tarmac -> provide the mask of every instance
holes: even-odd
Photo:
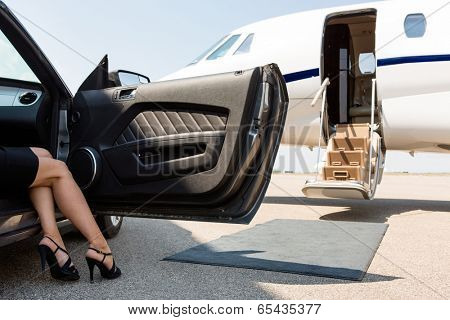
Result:
[[[89,277],[84,255],[87,246],[79,232],[72,232],[64,236],[67,247],[81,274],[80,282],[66,283],[53,280],[48,272],[40,273],[38,257],[35,247],[39,239],[35,237],[0,249],[0,298],[5,299],[294,299],[298,300],[317,299],[450,299],[450,175],[385,174],[373,201],[337,200],[317,200],[304,198],[301,188],[309,175],[285,174],[274,174],[263,204],[250,225],[232,225],[212,223],[126,218],[118,236],[110,241],[117,263],[123,271],[123,277],[112,281],[101,279],[97,271],[94,284],[89,283]],[[164,258],[196,245],[264,223],[275,219],[291,219],[366,222],[384,223],[390,226],[362,282],[274,272],[162,261]]]

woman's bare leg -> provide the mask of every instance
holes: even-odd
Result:
[[[56,224],[54,202],[53,196],[51,188],[47,187],[36,187],[34,188],[30,188],[29,192],[32,203],[39,215],[40,220],[44,235],[48,236],[55,240],[57,243],[62,244],[62,239]],[[38,148],[31,148],[34,153],[40,158],[51,158],[51,155],[46,150]]]
[[[62,240],[59,232],[57,226],[55,216],[54,201],[52,193],[51,188],[47,187],[38,187],[29,189],[30,198],[33,205],[39,215],[40,220],[44,235],[48,235],[55,240]],[[62,241],[56,241],[59,243]]]
[[[86,238],[92,246],[104,252],[110,252],[110,249],[94,218],[90,209],[81,191],[72,176],[66,165],[60,161],[45,157],[41,157],[37,154],[39,158],[39,168],[36,178],[31,187],[31,189],[38,187],[46,187],[51,188],[52,193],[60,210]],[[103,260],[103,255],[97,253],[92,250],[88,250],[87,255],[98,260]],[[112,257],[108,256],[105,260],[105,264],[108,268],[112,267]]]
[[[36,187],[29,190],[30,198],[36,211],[38,212],[42,228],[45,235],[49,236],[53,239],[59,243],[62,243],[62,239],[56,224],[54,202],[52,191],[50,187]],[[44,149],[36,148],[31,148],[34,153],[40,158],[51,158],[50,153]]]
[[[50,240],[46,237],[49,237],[55,241],[61,247],[66,250],[65,246],[60,233],[58,229],[55,217],[54,201],[51,189],[48,187],[38,187],[30,189],[29,194],[34,207],[38,213],[44,236],[40,243],[49,247],[54,252],[58,247]],[[59,250],[55,254],[59,266],[63,266],[68,257],[63,251]]]
[[[54,201],[51,188],[47,187],[33,187],[35,188],[30,188],[29,193],[31,201],[38,214],[43,231],[44,237],[39,243],[46,245],[54,251],[57,249],[56,245],[44,236],[47,236],[54,240],[64,249],[66,249],[57,226],[55,215]],[[47,150],[39,148],[31,148],[34,153],[40,158],[52,158],[51,154]],[[57,251],[55,255],[60,266],[64,265],[64,264],[67,259],[67,255],[62,251]]]

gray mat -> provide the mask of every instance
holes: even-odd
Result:
[[[356,280],[362,280],[389,225],[376,223],[321,221],[293,220],[274,220],[240,232],[222,237],[216,240],[186,250],[164,259],[173,261],[274,271]]]

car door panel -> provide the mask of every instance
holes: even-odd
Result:
[[[218,157],[224,141],[226,124],[228,119],[227,112],[218,107],[216,111],[209,110],[205,106],[171,103],[160,103],[141,112],[135,117],[117,139],[112,147],[102,152],[121,183],[129,184],[139,182],[152,181],[201,172],[213,168],[217,163]],[[123,167],[124,163],[133,164]],[[139,155],[134,152],[137,148]]]
[[[136,99],[119,103],[112,103],[112,95],[117,89],[109,89],[102,91],[107,94],[100,95],[98,91],[80,92],[89,104],[85,106],[85,110],[92,114],[94,124],[88,127],[93,131],[87,134],[85,140],[80,145],[90,145],[101,151],[103,158],[107,154],[111,159],[114,155],[115,143],[122,133],[130,124],[136,116],[147,110],[158,109],[164,112],[170,112],[174,110],[184,111],[192,115],[192,111],[215,112],[226,109],[230,112],[231,117],[227,117],[227,123],[229,127],[234,129],[239,128],[247,96],[247,91],[240,95],[234,94],[235,88],[245,92],[249,89],[248,78],[253,75],[249,72],[244,79],[237,79],[233,74],[166,82],[157,83],[141,86],[136,94]],[[129,197],[125,194],[143,193],[145,198],[149,193],[154,194],[170,186],[175,182],[165,179],[154,181],[147,186],[143,186],[139,184],[123,186],[117,181],[116,177],[108,172],[104,176],[104,180],[90,192],[94,196],[110,196]],[[187,191],[191,194],[206,192],[213,188],[219,181],[227,168],[223,165],[215,168],[215,174],[208,173],[208,179],[203,179],[202,174],[191,176],[167,190],[167,194],[172,194],[184,195]],[[225,85],[229,80],[236,86],[229,89],[229,99],[223,96],[225,94],[220,84]],[[225,163],[230,161],[230,153],[224,152],[221,161]],[[109,126],[103,130],[101,128],[100,118]],[[135,169],[137,164],[133,162],[125,165]],[[231,134],[225,143],[231,144],[233,138]],[[135,153],[139,144],[133,143]],[[76,108],[78,100],[78,94],[74,102]],[[81,123],[79,127],[83,130],[85,124]],[[103,166],[103,170],[109,170],[109,166]],[[75,136],[75,129],[71,140],[74,141]],[[181,138],[181,136],[167,135],[176,138]],[[155,104],[144,101],[157,101]],[[151,125],[156,128],[155,121]],[[103,143],[96,145],[92,142]],[[83,113],[79,119],[83,120]],[[93,135],[98,138],[92,140]],[[215,77],[222,80],[211,79]],[[218,84],[213,86],[210,82]],[[227,81],[222,77],[228,77]],[[243,84],[246,88],[240,88]],[[96,98],[103,100],[98,102]],[[111,105],[114,109],[110,110]]]
[[[158,137],[142,139],[117,146],[104,150],[103,154],[106,159],[113,170],[120,183],[127,184],[139,183],[161,179],[166,179],[204,171],[214,167],[217,163],[219,154],[223,144],[224,138],[224,131],[220,132],[212,132],[170,135],[162,137]],[[132,165],[124,166],[124,162]],[[134,153],[139,149],[139,154]]]
[[[287,109],[288,100],[284,80],[275,64],[246,71],[141,85],[137,87],[113,88],[78,92],[74,99],[73,113],[77,119],[71,129],[71,154],[75,155],[79,149],[88,148],[97,154],[97,183],[86,190],[89,199],[98,212],[151,217],[227,220],[233,220],[251,216],[254,208],[258,207],[268,183]],[[86,176],[82,164],[71,161],[74,177]]]

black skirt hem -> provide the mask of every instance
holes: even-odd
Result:
[[[29,147],[0,147],[0,190],[27,190],[32,184],[36,177],[39,165],[39,159]]]

